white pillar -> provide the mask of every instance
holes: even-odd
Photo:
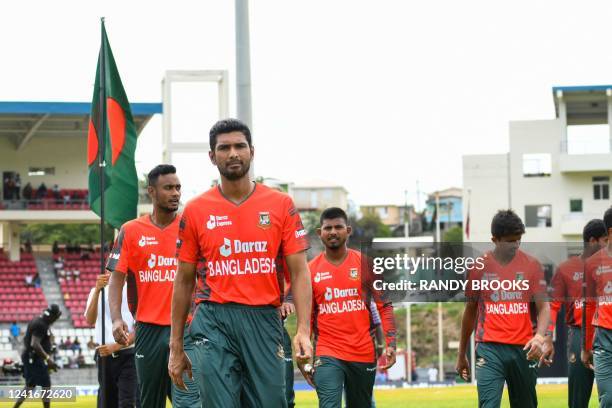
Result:
[[[9,260],[14,261],[20,261],[20,225],[16,222],[10,222],[8,225],[8,244]]]
[[[407,360],[406,375],[406,379],[408,383],[412,383],[412,351],[411,328],[411,303],[407,302],[406,305],[406,328],[407,350]]]
[[[561,152],[566,154],[568,150],[567,131],[567,111],[565,102],[563,98],[563,92],[558,89],[556,94],[558,101],[558,111],[559,119],[561,122],[561,133],[562,131],[561,140]]]

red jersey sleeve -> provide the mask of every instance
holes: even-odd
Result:
[[[282,228],[282,242],[281,247],[282,253],[286,256],[307,250],[309,246],[307,239],[307,234],[302,223],[300,216],[292,200],[289,196],[286,196],[286,202],[283,210],[284,214]]]
[[[373,273],[373,264],[370,258],[362,256],[362,267],[365,271],[366,275],[366,288],[371,295],[372,299],[375,303],[380,316],[382,328],[384,333],[387,347],[394,349],[396,348],[396,339],[397,333],[394,316],[394,311],[392,303],[387,297],[385,292],[377,290],[375,288],[374,281],[383,279],[383,275],[378,275]]]
[[[566,295],[566,288],[565,281],[561,275],[561,269],[558,267],[551,281],[552,289],[552,294],[550,306],[551,315],[550,316],[550,323],[548,329],[550,332],[554,331],[559,311],[565,299]]]
[[[113,248],[109,257],[106,265],[106,269],[122,273],[127,275],[129,264],[129,246],[126,232],[126,228],[124,225],[120,230],[120,231],[114,243]]]
[[[585,350],[592,350],[594,338],[594,329],[593,320],[595,313],[597,297],[596,290],[596,277],[595,273],[597,268],[597,262],[593,262],[591,257],[590,260],[585,263],[584,278],[586,286],[586,295],[585,316],[581,325],[585,337],[583,340]]]
[[[198,238],[197,225],[192,209],[192,206],[188,204],[185,208],[180,221],[179,228],[179,237],[177,243],[177,257],[180,262],[184,262],[192,264],[197,264],[199,259],[200,247]]]

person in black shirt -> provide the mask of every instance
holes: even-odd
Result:
[[[51,383],[49,374],[49,370],[58,369],[50,354],[52,350],[50,326],[60,317],[61,313],[58,305],[53,304],[43,311],[42,315],[33,319],[28,325],[24,338],[24,343],[25,349],[21,357],[23,364],[23,375],[26,381],[25,391],[33,390],[37,386],[47,389],[51,387]],[[18,408],[24,401],[26,397],[20,397],[13,408]],[[43,407],[46,408],[50,407],[50,400],[43,400]]]

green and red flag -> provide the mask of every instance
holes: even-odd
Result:
[[[113,56],[104,25],[102,20],[102,35],[89,123],[87,160],[89,169],[89,202],[91,209],[107,223],[116,228],[120,228],[123,223],[136,217],[138,198],[138,182],[135,164],[135,151],[137,140],[137,133],[129,103],[120,78]],[[103,194],[105,203],[102,203]]]

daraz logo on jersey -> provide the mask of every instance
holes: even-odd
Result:
[[[207,228],[207,229],[212,230],[216,228],[216,227],[220,227],[232,225],[232,221],[231,220],[230,221],[228,216],[220,216],[210,215],[208,220],[206,224]]]
[[[157,241],[156,237],[149,237],[142,235],[139,241],[138,240],[138,245],[141,247],[143,247],[147,245],[158,245],[158,241]]]
[[[324,297],[326,301],[331,301],[333,297],[333,293],[331,288],[329,287],[327,287],[326,290]]]
[[[232,253],[238,254],[241,253],[266,253],[268,249],[268,241],[249,241],[233,240],[233,243],[229,238],[224,238],[224,244],[219,247],[220,254],[225,257],[232,255]]]
[[[318,272],[315,274],[314,281],[316,283],[318,283],[324,280],[331,279],[332,277],[330,272],[324,271],[326,272]]]
[[[155,254],[151,254],[150,258],[147,263],[149,268],[153,269],[156,265],[156,256]]]

